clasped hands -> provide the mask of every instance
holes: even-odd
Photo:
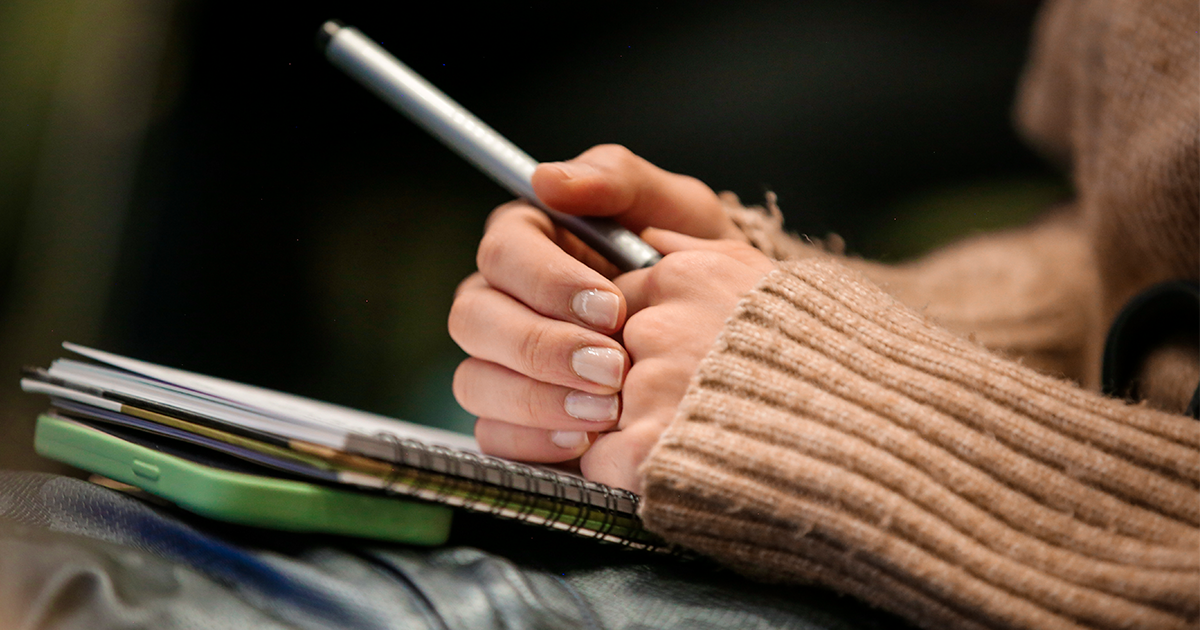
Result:
[[[449,335],[470,356],[457,368],[452,389],[460,405],[478,418],[474,432],[483,452],[510,459],[544,463],[577,461],[582,474],[588,479],[638,492],[641,486],[636,471],[674,415],[691,378],[741,297],[774,267],[772,261],[747,243],[712,190],[697,180],[661,170],[619,146],[598,146],[567,162],[540,164],[533,176],[534,191],[548,206],[570,214],[611,217],[636,233],[665,255],[654,267],[623,274],[534,207],[519,200],[498,207],[489,218],[477,254],[478,271],[461,283],[449,314]]]

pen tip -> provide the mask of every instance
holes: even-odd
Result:
[[[343,23],[337,20],[328,20],[322,25],[317,34],[316,41],[318,47],[323,53],[332,38],[336,35],[339,30],[345,26]]]

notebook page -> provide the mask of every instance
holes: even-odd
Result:
[[[138,401],[188,414],[196,414],[222,423],[292,439],[297,439],[341,449],[347,440],[347,433],[336,427],[286,421],[225,404],[218,399],[203,398],[183,390],[177,391],[165,388],[157,382],[139,376],[115,372],[108,368],[61,359],[54,362],[46,374],[69,384],[120,395]],[[68,389],[31,379],[22,379],[21,384],[24,391],[37,392],[99,406],[89,394],[82,398]],[[101,397],[102,403],[112,403]]]
[[[65,342],[63,346],[68,350],[106,364],[222,399],[282,418],[296,418],[308,423],[323,424],[366,436],[387,433],[401,439],[412,439],[426,444],[479,453],[478,446],[473,437],[442,429],[424,426],[293,395],[158,365]]]

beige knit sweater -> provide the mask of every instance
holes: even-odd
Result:
[[[1036,225],[959,244],[910,264],[890,268],[827,253],[783,234],[778,216],[730,206],[750,240],[781,262],[741,303],[695,376],[677,416],[643,466],[645,524],[661,535],[763,580],[826,584],[930,628],[1196,628],[1200,617],[1200,423],[1179,414],[1200,377],[1194,348],[1164,347],[1143,367],[1144,393],[1171,413],[1098,396],[1099,349],[1113,315],[1131,296],[1157,281],[1200,277],[1200,8],[1195,0],[1144,2],[1125,0],[1058,0],[1044,8],[1018,106],[1020,124],[1041,149],[1070,165],[1078,199]]]

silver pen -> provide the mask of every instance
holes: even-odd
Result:
[[[611,219],[573,216],[550,209],[534,193],[531,180],[537,162],[355,28],[331,20],[323,24],[318,34],[318,42],[330,62],[354,78],[511,192],[541,209],[557,224],[568,230],[624,272],[651,266],[661,259],[661,255],[637,236]]]

